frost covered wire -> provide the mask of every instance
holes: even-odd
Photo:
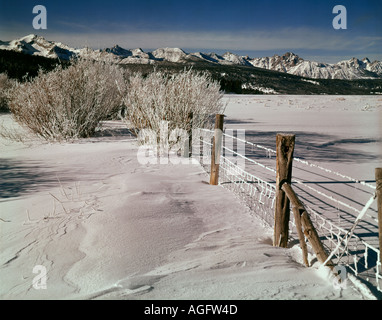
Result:
[[[251,209],[272,227],[274,220],[274,208],[276,191],[275,189],[275,185],[266,181],[250,172],[246,171],[237,164],[235,160],[239,157],[244,159],[268,171],[275,173],[275,170],[243,155],[225,146],[222,146],[223,150],[227,151],[232,156],[225,156],[222,152],[220,159],[220,167],[219,184],[224,187],[232,191],[242,199],[250,209]],[[209,141],[213,138],[214,131],[206,129],[200,130],[208,135],[197,141],[203,144],[203,164],[205,169],[209,174],[211,153],[210,150],[213,144]]]
[[[319,169],[328,173],[335,175],[353,182],[356,183],[360,184],[374,190],[376,189],[376,187],[364,181],[356,179],[338,172],[323,167],[318,165],[299,158],[294,157],[293,160],[302,164]]]
[[[307,206],[306,207],[310,216],[324,244],[330,253],[329,258],[339,265],[345,265],[354,275],[375,286],[378,291],[382,292],[382,270],[380,250],[368,243],[351,232],[353,228],[348,231],[339,227],[314,210]],[[365,207],[365,212],[367,209],[367,204]]]
[[[276,173],[276,170],[260,163],[260,162],[254,160],[244,156],[231,149],[227,147],[223,146],[223,149],[228,151],[232,153],[237,155],[237,156],[242,158],[248,161],[265,169],[274,173]]]
[[[318,190],[317,189],[312,187],[297,179],[293,178],[292,181],[300,185],[304,185],[304,187],[331,201],[337,204],[337,206],[341,205],[357,213],[358,215],[360,212],[360,211],[352,206],[327,194]]]
[[[230,135],[226,133],[224,133],[224,137],[225,136],[236,139],[236,140],[247,144],[257,148],[260,149],[267,151],[269,155],[272,154],[276,154],[276,151],[274,150],[261,145],[250,142],[239,138],[232,135]]]
[[[294,157],[293,160],[304,165],[315,168],[340,177],[359,184],[374,190],[376,189],[376,187],[364,181],[359,180],[335,171],[325,168],[321,166],[296,157]],[[336,204],[337,207],[342,206],[358,214],[361,212],[354,207],[336,198],[308,185],[302,181],[294,178],[292,181],[300,185],[302,185],[309,190],[327,199]],[[269,158],[271,154],[276,154],[276,151],[270,148],[257,144],[247,141],[226,133],[223,134],[223,135],[252,146],[267,151]],[[264,168],[272,172],[276,173],[277,171],[256,161],[243,156],[234,151],[224,147],[227,150],[234,153],[239,156],[244,158],[248,161]]]
[[[339,249],[341,243],[344,242],[345,246],[345,249],[348,245],[348,242],[350,238],[351,238],[356,227],[361,220],[364,216],[367,210],[368,210],[375,199],[375,198],[376,197],[372,196],[361,211],[360,212],[354,223],[352,227],[346,234],[343,238],[344,239],[340,240],[337,246],[331,253],[325,262],[324,265],[332,258],[334,254],[336,254]],[[339,257],[340,258],[341,258],[343,254]]]
[[[364,181],[348,176],[336,171],[326,168],[323,167],[319,165],[297,157],[294,157],[293,160],[307,166],[319,169],[320,170],[324,171],[327,173],[335,175],[348,180],[362,185],[374,190],[376,189],[376,187]],[[276,150],[257,144],[247,141],[226,133],[223,135],[237,140],[257,148],[260,149],[265,150],[268,154],[269,155],[273,154],[276,155]]]
[[[252,174],[243,170],[232,161],[221,155],[220,168],[220,185],[233,191],[259,216],[271,226],[274,222],[274,216],[275,190],[275,186]]]
[[[292,180],[299,185],[303,185],[309,190],[333,202],[339,207],[340,205],[359,214],[353,226],[349,231],[340,227],[323,215],[312,209],[309,205],[305,206],[320,236],[330,255],[331,259],[338,264],[345,265],[354,275],[371,283],[382,293],[382,276],[380,251],[372,245],[354,234],[354,229],[364,216],[370,206],[374,196],[368,202],[361,211],[352,206],[308,185],[298,179]],[[274,223],[275,185],[251,173],[246,171],[235,163],[235,159],[241,158],[267,171],[276,172],[275,170],[255,160],[251,159],[227,146],[221,147],[232,156],[226,157],[222,151],[220,162],[220,185],[231,190],[241,198],[251,209],[272,227]],[[298,162],[327,172],[373,189],[374,186],[342,174],[305,161],[298,158],[294,158]],[[224,136],[228,137],[266,151],[269,155],[277,153],[269,148],[255,144],[228,134],[223,133]],[[204,140],[203,152],[207,151],[210,157],[206,160],[210,161],[212,142],[210,144],[214,131],[210,130],[202,130],[209,134],[208,141]],[[290,226],[292,238],[295,231],[295,222],[291,215]],[[209,170],[209,161],[204,167]]]
[[[336,204],[337,207],[342,206],[358,214],[362,211],[336,198],[308,185],[302,181],[298,179],[293,178],[292,181],[300,185],[302,185],[309,190],[327,199]],[[330,169],[326,169],[320,166],[298,158],[294,158],[296,161],[308,166],[315,167],[330,173],[340,176],[356,183],[360,183],[368,187],[375,189],[375,187],[371,185],[361,181],[342,174],[331,170]],[[259,162],[249,158],[223,145],[223,149],[228,151],[233,154],[244,159],[249,162],[261,167],[271,172],[276,173],[276,170]],[[272,153],[275,154],[276,152],[275,150],[241,139],[229,134],[223,133],[223,136],[236,139],[237,140],[247,144],[266,151],[270,154]],[[213,133],[213,130],[203,129],[207,132]]]

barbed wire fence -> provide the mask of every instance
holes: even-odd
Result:
[[[328,189],[312,182],[301,178],[292,178],[292,182],[301,197],[320,238],[332,261],[337,265],[346,266],[346,269],[358,279],[382,293],[382,271],[380,249],[378,249],[378,234],[377,211],[371,208],[375,198],[376,186],[368,181],[362,181],[336,171],[297,157],[293,157],[294,165],[293,170],[315,170],[324,174],[327,183],[334,183],[352,188],[354,192],[362,193],[362,198],[368,201],[354,203],[337,192]],[[222,144],[219,167],[219,185],[232,191],[257,215],[270,226],[274,225],[276,190],[276,151],[271,148],[245,140],[245,130],[236,130],[226,129],[222,134],[224,140]],[[198,131],[198,138],[193,137],[193,147],[196,151],[192,156],[199,156],[202,165],[208,174],[210,173],[212,141],[214,134],[213,130],[202,129]],[[295,221],[292,214],[290,221],[290,239],[298,239]]]

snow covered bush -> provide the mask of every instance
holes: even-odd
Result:
[[[61,141],[92,136],[99,126],[100,122],[116,111],[121,105],[121,96],[115,84],[119,83],[122,88],[124,83],[122,70],[116,65],[106,62],[99,62],[83,59],[73,60],[69,67],[64,68],[60,66],[48,73],[39,72],[38,76],[29,82],[23,83],[18,83],[12,91],[9,107],[16,121],[40,137],[50,141]]]
[[[222,113],[224,109],[221,99],[223,95],[220,89],[220,84],[212,79],[207,73],[198,73],[190,69],[174,74],[169,74],[162,71],[155,70],[145,77],[138,73],[131,76],[128,81],[128,94],[124,96],[123,100],[126,107],[126,119],[131,125],[131,129],[136,135],[142,129],[149,129],[159,138],[162,121],[168,122],[168,131],[171,132],[175,129],[189,130],[191,123],[189,120],[189,114],[193,113],[192,128],[203,128],[210,127],[211,123],[211,115]]]
[[[0,112],[5,112],[9,110],[8,107],[8,98],[9,92],[13,85],[14,85],[14,81],[8,78],[7,74],[5,73],[1,73],[0,76]]]

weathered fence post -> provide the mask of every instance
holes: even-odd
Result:
[[[187,132],[188,140],[185,141],[183,156],[183,157],[188,158],[192,156],[192,136],[193,118],[193,112],[189,112],[188,114],[187,121]]]
[[[290,203],[288,198],[285,193],[281,188],[283,183],[286,182],[291,183],[292,169],[293,156],[295,141],[295,135],[277,134],[276,139],[276,198],[275,215],[274,236],[273,245],[280,247],[287,247],[289,233]]]
[[[378,209],[378,215],[379,233],[379,249],[381,252],[382,248],[382,168],[376,168],[375,170],[376,190]]]
[[[302,224],[301,217],[302,215],[306,210],[304,206],[300,201],[298,197],[289,183],[283,183],[282,188],[282,189],[286,194],[286,195],[293,206],[293,210],[295,221],[296,228],[298,235],[302,251],[303,257],[303,261],[306,266],[309,266],[308,255],[307,245],[306,244],[304,234],[302,230]]]
[[[313,224],[305,207],[298,197],[289,183],[285,183],[281,186],[283,190],[292,203],[295,217],[295,222],[303,254],[303,258],[305,266],[309,266],[307,249],[304,237],[304,235],[306,236],[316,254],[318,261],[325,264],[333,270],[334,265],[332,260],[325,261],[328,259],[328,256],[316,230]],[[302,226],[304,230],[302,233]]]
[[[333,270],[334,266],[332,260],[327,260],[329,256],[325,250],[325,249],[315,228],[306,210],[304,210],[301,215],[301,222],[304,229],[304,233],[311,245],[317,257],[318,261],[324,264]]]
[[[212,149],[211,160],[211,167],[210,184],[213,185],[218,185],[219,177],[219,167],[221,151],[222,144],[223,130],[224,119],[224,115],[220,114],[216,114],[215,129]]]

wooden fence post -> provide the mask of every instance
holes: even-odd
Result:
[[[303,261],[306,266],[309,267],[308,254],[307,246],[305,240],[304,234],[302,230],[302,225],[301,216],[306,210],[304,206],[300,201],[298,197],[289,183],[285,183],[282,185],[282,189],[286,194],[289,200],[292,204],[293,206],[293,210],[295,221],[295,223],[299,239],[302,251],[303,257]]]
[[[287,247],[289,233],[290,203],[288,198],[285,193],[281,188],[283,183],[286,182],[291,183],[292,171],[293,156],[295,141],[295,135],[277,134],[276,139],[276,198],[275,215],[274,236],[273,245],[280,247]]]
[[[326,266],[333,270],[334,266],[332,260],[326,261],[329,257],[326,251],[312,222],[306,210],[302,212],[301,217],[301,222],[304,229],[304,233],[311,245],[316,255],[319,262],[324,263],[326,262]]]
[[[220,114],[216,114],[215,129],[212,149],[211,160],[211,167],[210,184],[213,185],[218,185],[219,177],[219,167],[221,151],[222,143],[223,129],[224,119],[224,115]]]
[[[193,112],[189,112],[188,114],[187,121],[188,126],[187,127],[187,132],[188,140],[185,141],[183,156],[183,157],[188,158],[192,156],[192,136],[193,118]]]
[[[326,262],[328,255],[311,220],[307,211],[305,207],[298,197],[289,183],[285,183],[281,186],[283,190],[292,203],[294,208],[295,222],[298,233],[303,255],[304,264],[309,267],[308,261],[306,244],[303,235],[305,235],[310,243],[316,255],[319,262],[324,263],[333,270],[334,265],[331,259]],[[305,231],[302,232],[302,226]]]
[[[376,186],[376,190],[378,209],[378,215],[379,233],[379,249],[381,252],[382,248],[382,168],[376,168],[375,171]]]

